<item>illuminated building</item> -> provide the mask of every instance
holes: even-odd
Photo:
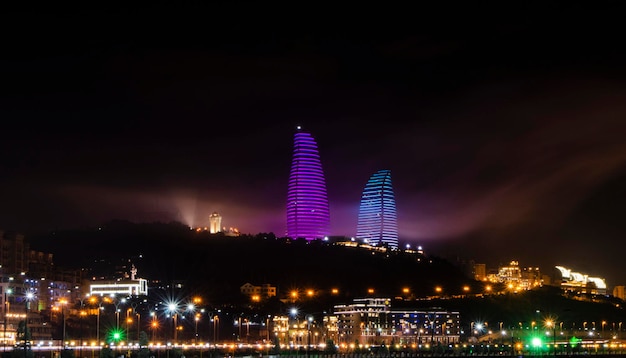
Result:
[[[604,278],[594,277],[590,277],[586,274],[575,272],[562,266],[555,266],[560,272],[562,277],[561,286],[564,290],[580,293],[599,294],[606,294],[607,288]]]
[[[246,283],[240,287],[240,292],[245,295],[250,296],[257,296],[265,298],[275,297],[277,293],[277,287],[269,284],[263,284],[259,286],[252,285],[251,283]]]
[[[502,283],[506,285],[507,290],[517,292],[542,286],[543,284],[539,268],[534,267],[520,268],[518,261],[511,261],[508,266],[502,266],[498,268],[498,272],[495,274],[488,274],[486,278],[487,281],[495,283]]]
[[[118,280],[102,281],[98,281],[89,285],[90,289],[89,294],[94,295],[106,296],[113,295],[140,296],[144,296],[148,294],[148,287],[146,279],[136,278],[137,270],[133,264],[131,271],[131,276],[128,278]]]
[[[391,300],[387,298],[358,298],[353,300],[352,304],[334,306],[334,314],[337,318],[337,332],[340,346],[357,342],[364,345],[368,345],[384,343],[389,345],[393,342],[404,344],[447,344],[458,343],[460,339],[460,313],[456,311],[445,311],[441,309],[424,310],[394,309],[391,305]]]
[[[316,142],[309,133],[303,131],[298,127],[294,137],[294,148],[288,186],[287,205],[287,236],[293,238],[304,238],[308,240],[321,239],[329,235],[330,221],[326,184]]]
[[[380,170],[370,177],[363,191],[360,206],[358,217],[356,238],[377,246],[386,246],[396,249],[398,248],[398,230],[395,200],[392,186],[390,170]]]
[[[474,268],[474,278],[479,281],[485,281],[487,276],[486,264],[483,264],[479,263],[474,265],[473,270]]]
[[[221,224],[221,217],[217,212],[213,212],[210,216],[209,219],[210,225],[209,230],[211,234],[215,234],[219,232],[220,232]]]

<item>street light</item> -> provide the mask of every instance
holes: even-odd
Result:
[[[306,319],[307,323],[307,343],[306,356],[309,357],[310,344],[311,332],[311,326],[313,322],[314,318],[312,315],[307,315]]]
[[[65,307],[68,303],[67,299],[63,298],[62,297],[59,301],[60,306],[61,304],[61,309],[63,324],[63,328],[62,343],[63,347],[65,347],[66,337],[66,322]]]
[[[152,342],[155,343],[156,331],[159,325],[156,314],[155,312],[150,312],[150,316],[152,317],[150,326],[152,330]]]
[[[101,311],[103,308],[103,303],[106,302],[106,298],[102,297],[99,301],[96,296],[90,296],[89,301],[92,305],[96,305],[97,307],[97,312],[96,333],[96,343],[99,347],[100,345],[100,315]]]
[[[32,291],[28,291],[25,296],[25,314],[26,312],[24,323],[24,341],[25,349],[29,342],[30,334],[28,330],[28,316],[30,308],[30,303],[34,298],[34,294]]]
[[[9,312],[10,304],[7,298],[7,295],[11,295],[13,292],[11,288],[7,288],[4,292],[4,305],[3,309],[4,313],[4,326],[3,343],[4,349],[2,350],[6,350],[7,340],[7,334],[6,334],[9,315]]]
[[[551,328],[552,328],[553,332],[553,353],[556,357],[556,322],[552,320],[547,320],[545,323],[546,327]]]
[[[194,317],[195,328],[194,339],[195,343],[199,342],[198,341],[198,323],[200,319],[200,313],[196,313]]]
[[[167,304],[167,310],[168,314],[170,314],[173,320],[174,329],[173,338],[174,342],[178,341],[177,340],[177,324],[178,308],[178,304],[175,302],[171,302]]]
[[[219,317],[216,313],[213,317],[213,323],[214,345],[216,344],[218,339],[219,339]]]

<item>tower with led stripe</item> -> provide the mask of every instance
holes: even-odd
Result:
[[[287,237],[294,238],[304,238],[308,240],[321,239],[329,235],[330,223],[329,207],[325,179],[316,142],[310,133],[304,131],[298,126],[294,138],[293,154],[288,186],[287,205]]]
[[[390,170],[380,170],[370,177],[363,191],[360,203],[357,225],[357,229],[356,238],[373,245],[380,246],[386,245],[391,248],[398,248],[398,234],[397,215],[394,195],[392,186]]]

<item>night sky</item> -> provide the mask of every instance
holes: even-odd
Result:
[[[549,274],[556,264],[606,279],[609,286],[626,284],[623,259],[626,246],[626,66],[624,5],[616,1],[587,3],[491,2],[423,4],[405,8],[398,6],[326,5],[322,2],[232,2],[172,4],[158,1],[130,8],[9,10],[0,15],[2,35],[0,65],[0,229],[24,232],[96,226],[114,218],[137,222],[178,220],[192,226],[207,226],[210,212],[220,212],[225,227],[236,227],[243,233],[273,232],[284,235],[287,186],[295,128],[299,125],[316,137],[327,181],[333,235],[354,236],[361,192],[370,175],[381,169],[391,169],[399,219],[400,241],[448,257],[487,263],[491,268],[518,259],[521,266],[538,266]]]

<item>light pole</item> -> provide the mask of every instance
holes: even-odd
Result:
[[[158,321],[155,312],[150,312],[150,314],[152,318],[150,326],[151,326],[152,332],[152,342],[154,345],[155,341],[156,330],[158,327]]]
[[[307,323],[307,343],[306,354],[307,358],[309,357],[310,346],[311,330],[311,326],[313,322],[314,318],[312,315],[307,315],[306,319]]]
[[[6,290],[4,290],[4,305],[3,309],[4,313],[4,323],[3,327],[4,331],[3,338],[3,350],[6,350],[7,342],[7,333],[6,335],[8,321],[9,317],[9,312],[10,304],[8,300],[7,295],[11,295],[13,291],[12,290],[11,288],[6,288]]]
[[[102,309],[103,302],[104,302],[102,297],[99,301],[96,296],[90,296],[89,301],[92,305],[96,305],[97,309],[97,313],[96,332],[96,343],[99,347],[100,345],[100,334],[99,336],[100,328],[100,313]]]
[[[66,336],[66,323],[65,306],[66,306],[68,302],[66,298],[61,298],[59,302],[61,306],[61,310],[63,323],[62,340],[62,344],[63,348],[65,348]]]
[[[30,307],[30,303],[34,298],[34,294],[31,290],[26,293],[25,300],[25,310],[24,331],[24,343],[25,355],[26,353],[26,348],[27,346],[30,342],[30,333],[28,329],[28,318]]]
[[[213,316],[213,326],[214,332],[213,330],[214,336],[214,344],[216,344],[216,343],[219,338],[219,317],[217,314]]]
[[[194,318],[195,322],[195,343],[199,342],[198,341],[198,322],[200,319],[200,313],[196,313]]]
[[[178,308],[178,304],[175,302],[171,302],[167,304],[167,312],[171,315],[173,322],[174,327],[173,338],[174,342],[178,341],[177,340],[177,322]]]
[[[553,332],[553,355],[556,356],[556,352],[557,348],[556,343],[556,321],[550,320],[549,320],[545,322],[545,324],[548,328],[552,328]]]
[[[141,320],[141,314],[137,312],[136,311],[137,321],[137,340],[138,344],[140,340],[140,336]]]

